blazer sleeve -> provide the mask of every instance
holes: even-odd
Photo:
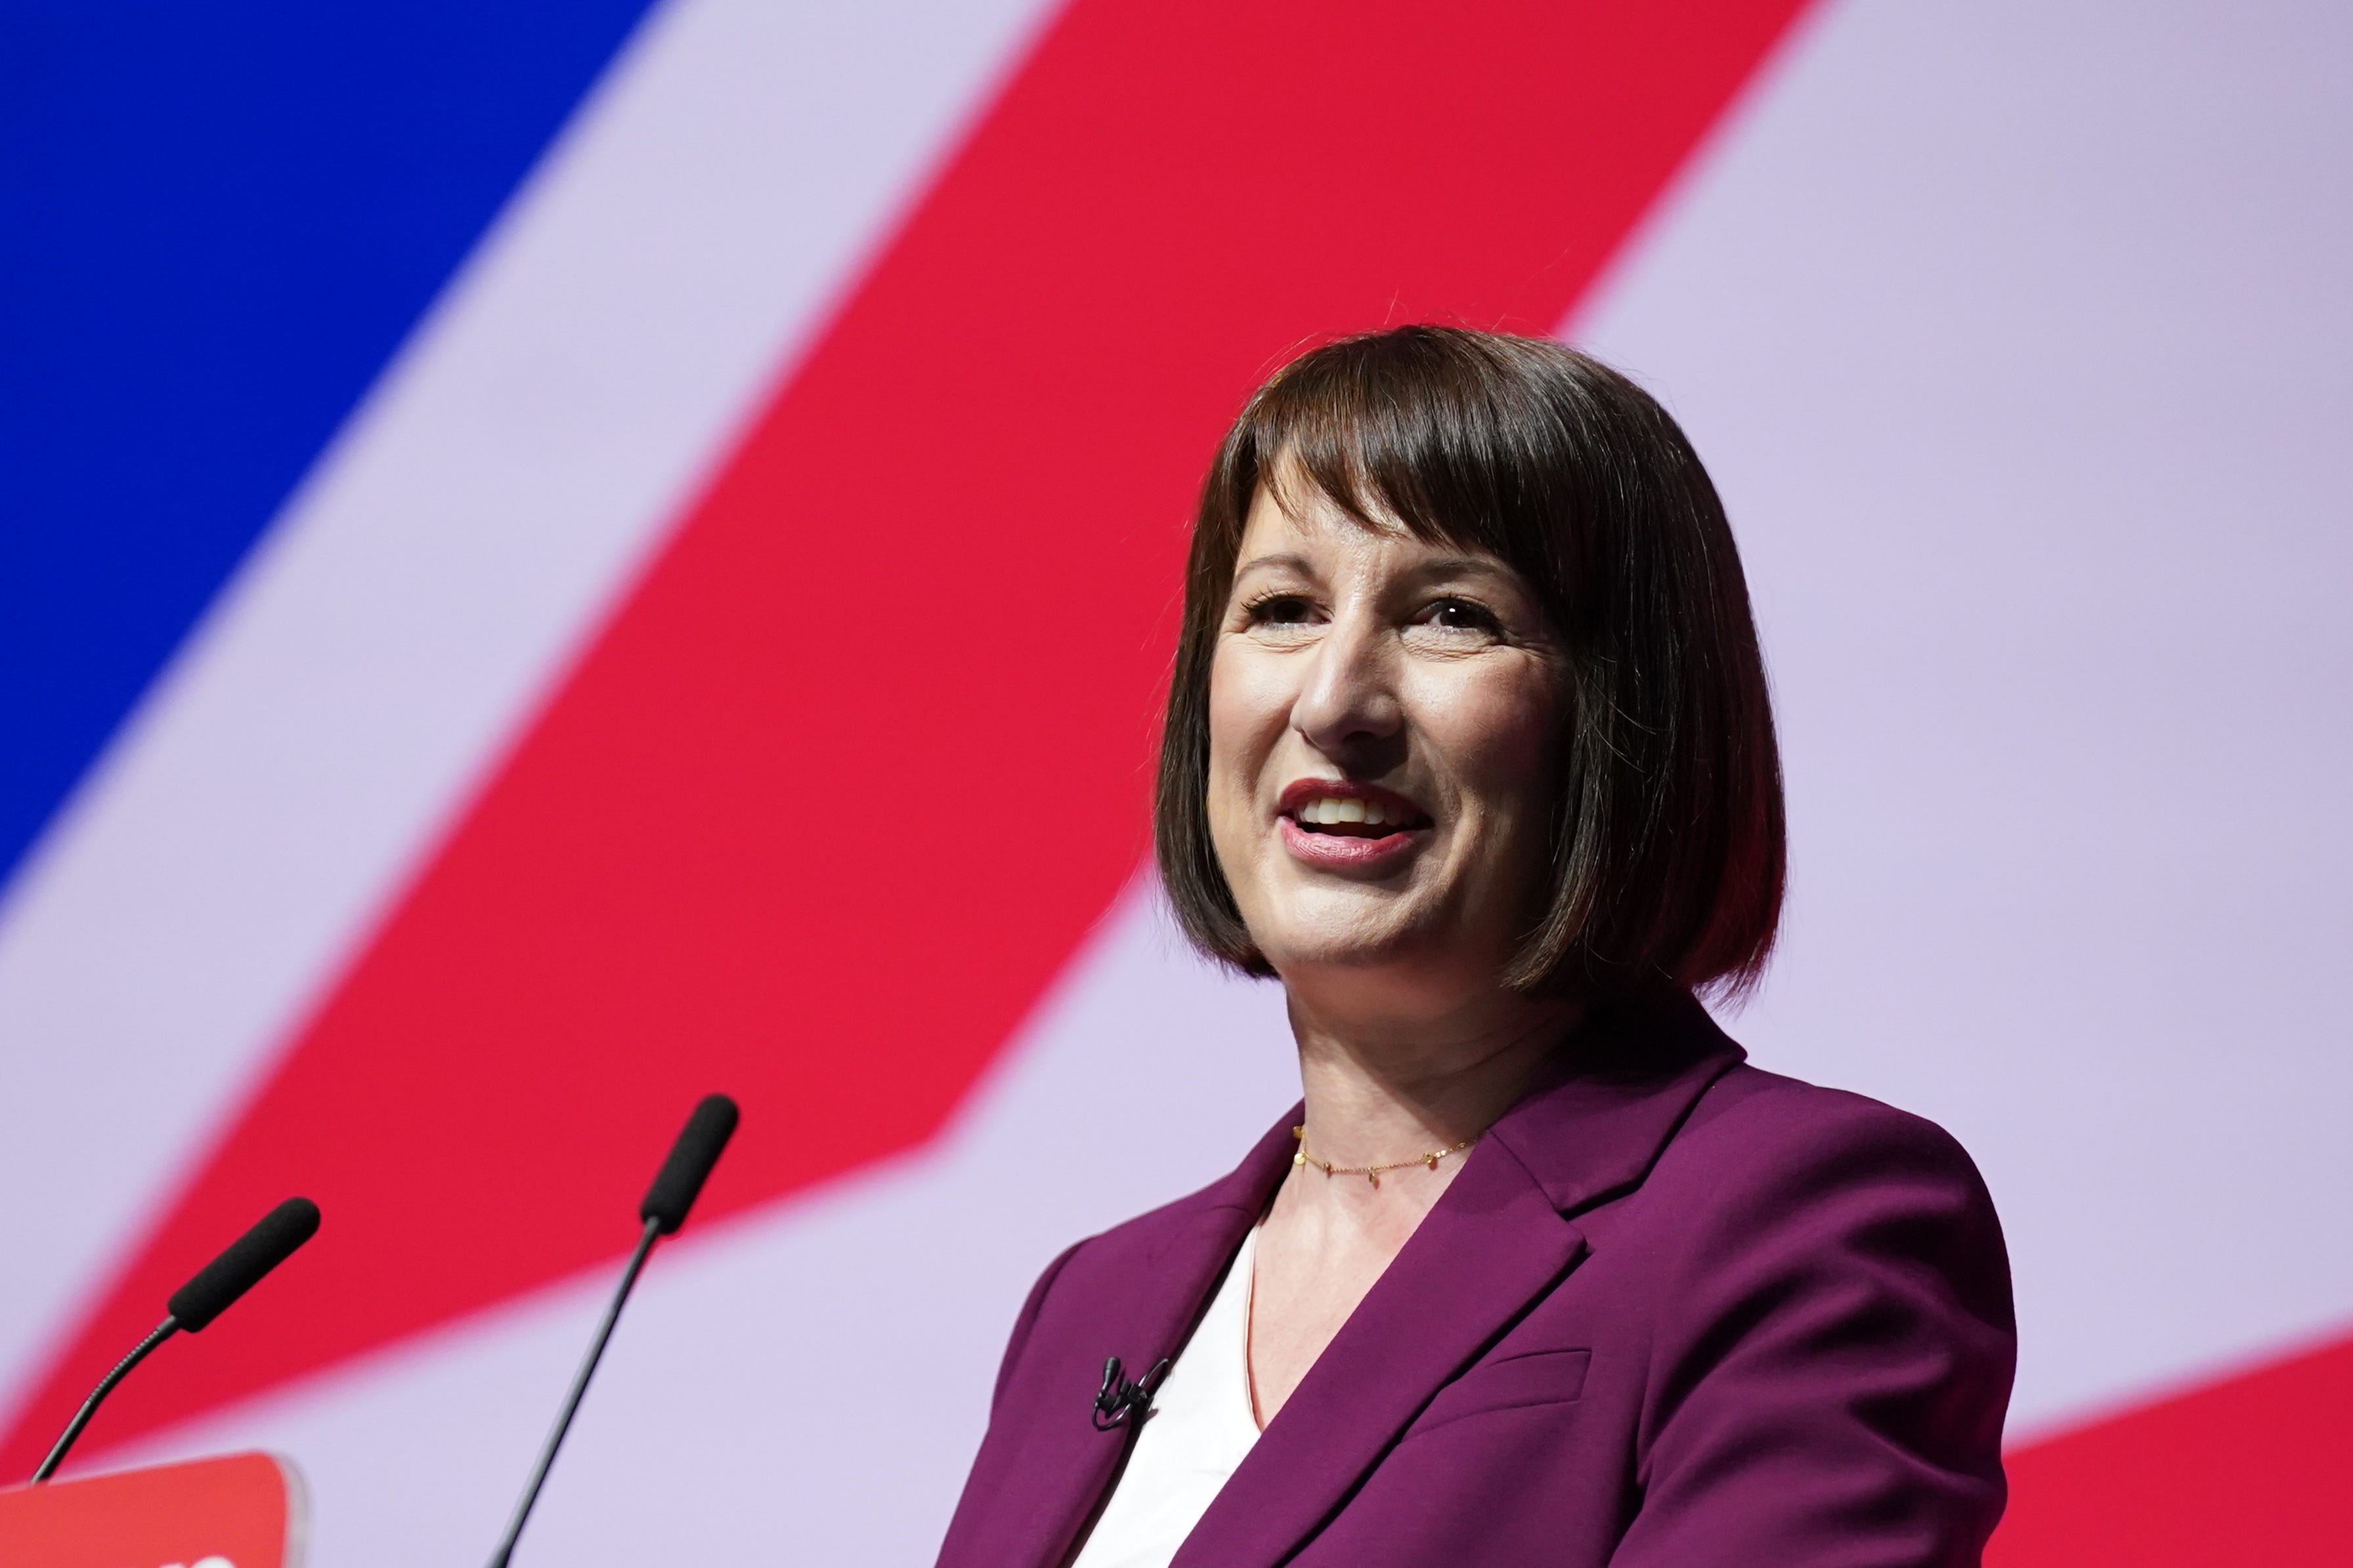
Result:
[[[1842,1094],[1797,1115],[1767,1095],[1736,1107],[1702,1134],[1722,1140],[1731,1157],[1704,1161],[1705,1183],[1655,1194],[1702,1216],[1666,1270],[1637,1447],[1638,1510],[1612,1559],[1613,1568],[1686,1568],[1694,1563],[1836,1564],[1838,1568],[1955,1568],[1977,1564],[2006,1500],[1999,1446],[2016,1349],[2006,1255],[1989,1194],[1964,1151],[1934,1124]]]

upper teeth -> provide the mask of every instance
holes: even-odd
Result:
[[[1308,825],[1334,825],[1346,823],[1360,823],[1372,826],[1384,825],[1391,821],[1395,814],[1386,814],[1378,802],[1354,798],[1320,797],[1304,804],[1298,812],[1298,820]],[[1394,818],[1402,823],[1401,816]]]

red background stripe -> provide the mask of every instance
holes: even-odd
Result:
[[[2013,1503],[1988,1553],[1988,1568],[2075,1568],[2087,1563],[2131,1564],[2133,1568],[2212,1568],[2234,1563],[2273,1568],[2341,1568],[2353,1555],[2353,1339],[2346,1339],[2021,1448],[2008,1457]]]
[[[1063,16],[643,579],[16,1415],[0,1465],[26,1467],[99,1372],[157,1318],[164,1294],[209,1252],[290,1190],[312,1194],[327,1215],[320,1240],[246,1304],[129,1383],[92,1436],[100,1445],[252,1393],[615,1256],[659,1150],[695,1095],[723,1087],[744,1102],[745,1127],[706,1199],[705,1218],[798,1190],[934,1133],[1145,851],[1149,721],[1168,656],[1184,515],[1216,436],[1256,378],[1305,337],[1416,317],[1554,328],[1789,23],[1799,0],[1489,5],[1082,0]]]

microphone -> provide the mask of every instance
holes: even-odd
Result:
[[[1093,1401],[1091,1419],[1096,1430],[1107,1433],[1132,1423],[1140,1429],[1143,1419],[1151,1413],[1153,1398],[1173,1365],[1173,1359],[1165,1357],[1153,1364],[1141,1379],[1125,1379],[1121,1358],[1114,1354],[1106,1359],[1101,1386]]]
[[[169,1297],[164,1320],[97,1384],[31,1479],[36,1485],[46,1482],[58,1468],[102,1402],[134,1367],[175,1331],[200,1331],[316,1233],[321,1218],[317,1205],[310,1199],[296,1196],[280,1204]]]
[[[490,1568],[506,1568],[624,1305],[657,1239],[679,1230],[737,1125],[740,1116],[735,1101],[723,1094],[712,1094],[697,1104],[640,1205],[641,1234],[528,1480],[503,1538],[491,1560]]]
[[[723,1094],[712,1094],[698,1103],[640,1205],[639,1217],[663,1236],[674,1234],[681,1227],[702,1188],[738,1124],[739,1111],[734,1100]]]

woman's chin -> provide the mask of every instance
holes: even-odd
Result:
[[[1369,971],[1418,968],[1428,960],[1425,922],[1414,919],[1413,900],[1393,894],[1366,898],[1360,889],[1358,898],[1300,895],[1271,919],[1252,920],[1251,929],[1269,963],[1288,980],[1315,971]]]

